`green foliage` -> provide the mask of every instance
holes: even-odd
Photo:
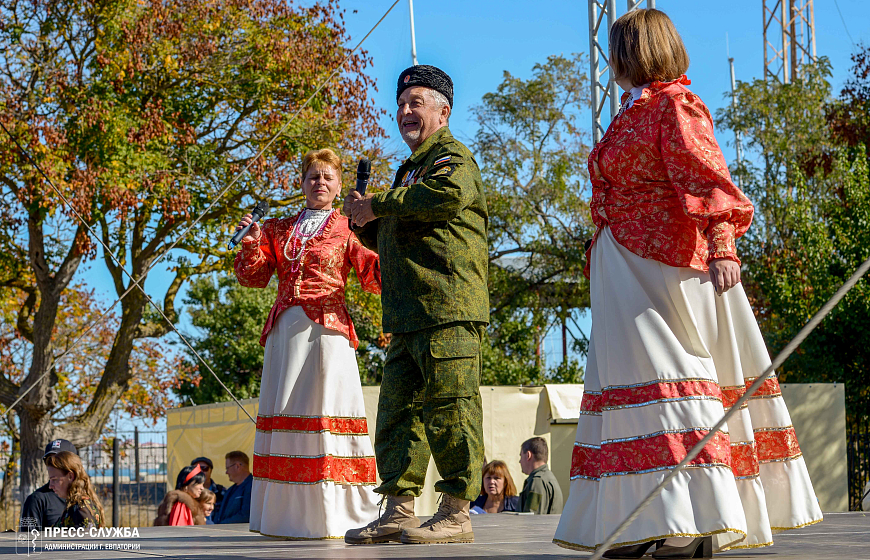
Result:
[[[866,52],[856,60],[855,77],[839,99],[833,99],[828,81],[830,66],[825,58],[813,65],[805,65],[793,84],[764,83],[760,80],[739,85],[737,107],[718,112],[719,123],[744,134],[744,141],[758,156],[759,164],[750,163],[738,170],[756,207],[756,221],[741,245],[747,289],[772,353],[779,351],[870,255],[870,178],[866,146],[857,141],[869,137],[866,116],[870,103],[867,72],[860,71],[860,60],[866,61]],[[851,419],[868,416],[870,401],[870,279],[862,279],[781,368],[780,379],[785,382],[843,382],[846,386],[847,412]]]
[[[249,289],[240,286],[234,277],[226,275],[210,275],[198,278],[192,283],[183,302],[188,305],[192,324],[200,330],[200,335],[187,336],[196,350],[233,393],[238,398],[250,398],[259,396],[260,379],[263,365],[263,349],[259,343],[260,335],[272,305],[277,298],[277,287],[274,281],[265,289]],[[213,377],[188,350],[187,365],[199,368],[199,378],[193,382],[182,384],[177,391],[180,397],[191,399],[195,404],[228,401],[230,397]]]
[[[572,309],[588,307],[588,282],[582,273],[584,262],[583,244],[592,234],[593,227],[589,217],[586,161],[589,151],[584,132],[589,105],[584,56],[550,56],[546,63],[534,65],[531,78],[524,80],[505,72],[503,82],[472,111],[479,127],[473,146],[486,185],[490,220],[490,292],[493,322],[489,330],[490,344],[485,350],[483,382],[494,384],[543,383],[555,375],[575,381],[582,377],[582,367],[567,365],[555,373],[543,364],[538,349],[547,331],[560,323],[560,317]]]

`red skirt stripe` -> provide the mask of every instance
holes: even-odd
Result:
[[[374,457],[339,457],[328,455],[316,457],[291,457],[254,455],[253,474],[256,478],[265,479],[276,482],[310,484],[327,481],[331,481],[341,484],[374,484],[376,480],[376,466]]]
[[[755,442],[731,445],[732,467],[733,473],[735,477],[750,477],[759,475],[759,467],[758,456],[756,451]]]
[[[584,392],[581,402],[581,411],[589,413],[601,413],[603,395],[599,393],[592,393]]]
[[[675,398],[698,396],[706,396],[721,399],[723,394],[717,382],[710,380],[692,380],[686,381],[663,382],[633,387],[609,389],[604,390],[603,407],[608,407],[643,404],[652,401]]]
[[[689,450],[706,435],[707,431],[696,430],[680,433],[669,433],[623,442],[606,443],[602,445],[600,450],[576,445],[572,453],[571,477],[581,476],[591,478],[620,474],[630,474],[675,466],[687,456]],[[694,465],[731,465],[731,453],[729,435],[718,432],[714,437],[689,464]]]
[[[749,387],[754,383],[755,379],[747,380],[744,387],[726,387],[722,389],[723,397],[723,403],[726,409],[732,407],[735,402],[744,395]],[[755,397],[764,396],[776,396],[782,394],[776,377],[769,377],[754,395]]]
[[[257,416],[257,430],[265,432],[276,431],[288,431],[317,433],[327,431],[339,435],[368,435],[366,418],[313,417],[281,416],[262,417]]]
[[[759,461],[763,462],[781,460],[797,457],[801,454],[796,435],[793,427],[789,427],[773,429],[767,429],[753,432]]]
[[[577,477],[592,478],[599,478],[601,466],[601,451],[597,448],[592,448],[575,445],[572,454],[572,461],[570,475],[572,479]]]

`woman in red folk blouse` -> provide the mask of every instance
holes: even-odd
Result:
[[[570,493],[554,539],[562,547],[594,551],[724,414],[771,362],[741,283],[735,241],[750,225],[754,207],[732,182],[706,106],[687,87],[688,55],[670,19],[662,11],[634,10],[615,21],[609,36],[611,70],[624,91],[621,110],[590,155],[589,168],[593,189],[591,209],[597,231],[588,253],[593,325],[583,397],[572,459]],[[639,558],[655,545],[654,558],[710,557],[715,550],[772,545],[772,532],[818,523],[822,516],[775,376],[771,376],[752,399],[620,536],[616,545],[603,554],[608,558]]]
[[[375,457],[369,437],[355,350],[358,340],[345,303],[345,286],[352,267],[366,292],[380,293],[381,281],[377,254],[363,247],[349,229],[348,221],[331,207],[341,188],[341,162],[336,154],[327,149],[307,153],[301,164],[306,207],[293,217],[266,220],[262,228],[254,224],[235,259],[235,273],[242,286],[265,288],[275,272],[278,277],[278,296],[265,325],[260,342],[266,347],[254,449],[250,529],[266,535],[304,539],[342,537],[348,529],[359,526],[377,514]],[[238,230],[251,222],[250,214],[241,221]]]

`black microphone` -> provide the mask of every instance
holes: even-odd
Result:
[[[356,191],[361,195],[365,195],[371,169],[371,161],[364,157],[360,159],[357,170]]]
[[[228,244],[228,249],[233,249],[248,233],[254,222],[257,222],[267,214],[269,209],[268,203],[264,201],[259,201],[252,211],[252,222],[242,229],[236,232]]]
[[[366,191],[371,169],[371,161],[364,157],[360,159],[357,170],[357,177],[355,190],[361,195],[364,196]],[[350,229],[355,232],[359,227],[354,224],[349,217]]]

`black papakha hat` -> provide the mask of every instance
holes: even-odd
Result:
[[[410,87],[417,86],[426,87],[437,91],[445,96],[451,109],[453,104],[453,83],[450,77],[444,72],[438,68],[430,65],[417,65],[406,69],[400,75],[398,79],[396,97],[397,101],[404,90]]]

